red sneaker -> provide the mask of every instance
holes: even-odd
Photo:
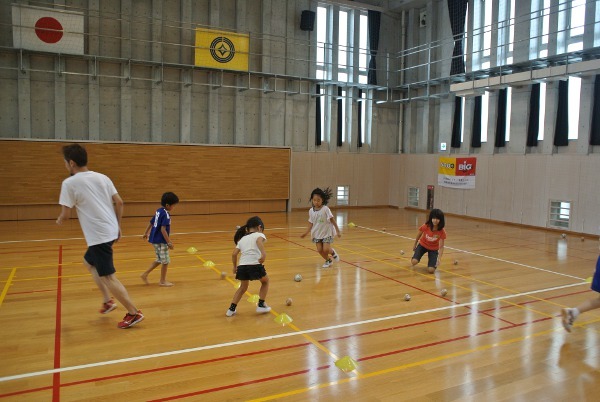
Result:
[[[140,322],[144,319],[144,316],[140,310],[138,310],[136,314],[131,314],[127,313],[123,319],[123,321],[119,322],[118,325],[119,328],[124,329],[128,328]]]
[[[112,298],[107,302],[103,303],[102,308],[98,311],[102,314],[106,314],[112,311],[117,308],[117,305]]]

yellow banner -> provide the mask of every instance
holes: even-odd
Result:
[[[438,173],[441,174],[450,175],[455,176],[456,158],[452,157],[440,157],[439,160],[439,166]]]
[[[220,31],[197,28],[195,42],[195,66],[231,70],[248,71],[249,35],[238,34],[224,31]]]

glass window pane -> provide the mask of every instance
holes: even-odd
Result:
[[[578,139],[579,119],[580,100],[581,82],[581,78],[577,77],[569,77],[568,88],[569,130],[568,139]]]
[[[487,142],[487,135],[489,115],[489,93],[486,91],[482,96],[482,105],[481,128],[481,142],[483,143]]]
[[[368,44],[367,40],[368,36],[368,19],[367,15],[361,14],[359,19],[360,23],[359,36],[359,69],[367,69],[368,65],[367,62],[368,56],[367,58],[368,52]]]
[[[538,140],[544,140],[545,116],[546,91],[546,83],[540,83],[540,87],[539,118],[539,123]]]

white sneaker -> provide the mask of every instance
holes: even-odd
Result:
[[[271,307],[270,307],[265,304],[263,307],[257,306],[256,311],[258,313],[267,313],[271,311]]]
[[[561,310],[562,316],[562,323],[564,328],[567,332],[571,332],[575,317],[573,313],[573,309],[569,308],[565,308]]]
[[[340,261],[340,258],[338,254],[334,252],[334,255],[331,257],[333,257],[333,261],[338,262]]]
[[[228,309],[226,313],[226,316],[229,317],[236,315],[237,311],[235,310],[231,311],[233,310]]]
[[[331,266],[332,265],[332,261],[333,260],[330,259],[326,260],[324,264],[322,266],[323,268],[327,268]]]

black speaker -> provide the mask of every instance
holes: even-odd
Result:
[[[314,24],[316,13],[313,11],[307,10],[303,10],[301,14],[301,16],[300,29],[304,31],[313,31],[314,29]]]

